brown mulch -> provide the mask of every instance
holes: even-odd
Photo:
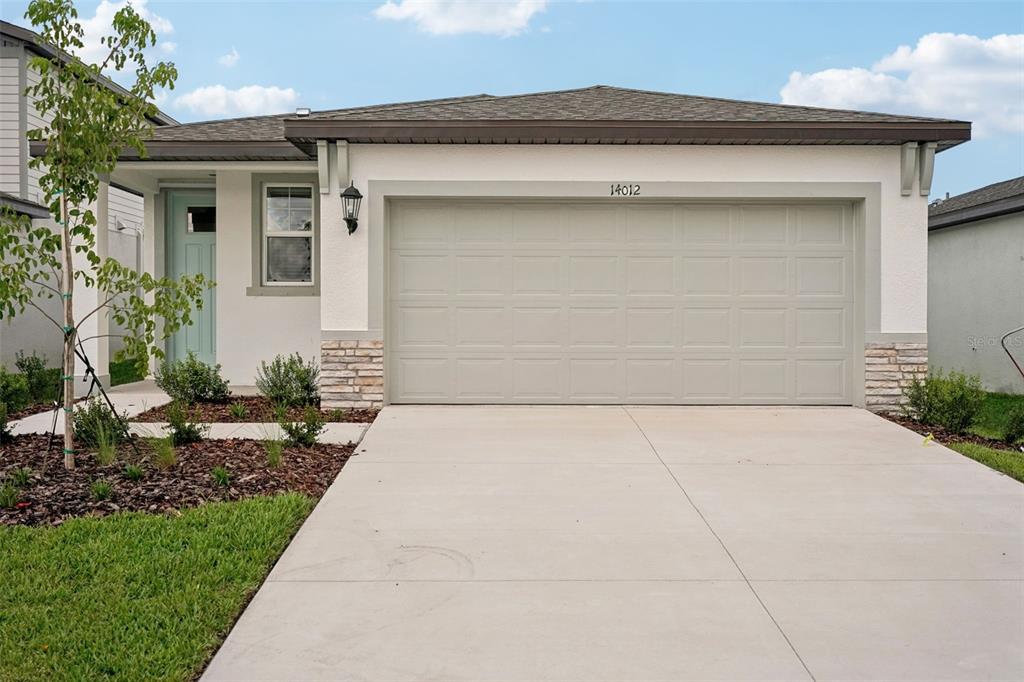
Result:
[[[882,416],[894,422],[923,436],[932,435],[935,440],[943,444],[956,443],[970,443],[1000,450],[1013,450],[1013,448],[1003,441],[984,437],[973,433],[967,432],[960,434],[954,434],[937,425],[929,425],[901,415],[889,414],[882,414]]]
[[[274,405],[264,396],[233,396],[227,403],[200,403],[187,407],[185,411],[193,421],[208,423],[271,423],[277,421]],[[321,413],[326,422],[347,422],[372,423],[380,410],[374,409],[322,409]],[[167,413],[170,404],[152,408],[130,419],[136,422],[168,422]],[[286,417],[287,421],[301,421],[306,408],[288,408]],[[244,417],[238,418],[232,415],[230,408],[233,403],[242,403],[246,409]]]
[[[79,453],[74,471],[63,468],[60,443],[48,455],[46,435],[16,436],[11,443],[0,446],[0,480],[8,480],[12,470],[27,467],[32,471],[30,483],[19,491],[18,501],[14,509],[0,508],[0,525],[55,525],[77,516],[102,516],[121,511],[168,512],[205,503],[292,491],[319,497],[336,477],[354,450],[354,445],[319,444],[310,448],[285,448],[280,467],[269,468],[263,443],[252,440],[209,440],[176,448],[178,462],[168,470],[160,470],[149,462],[150,446],[144,441],[137,442],[142,458],[138,460],[128,444],[122,445],[116,463],[100,467],[92,452]],[[109,500],[96,501],[90,487],[98,478],[110,482],[114,493]],[[217,485],[210,471],[219,466],[226,468],[231,476],[228,488]],[[138,464],[144,472],[140,480],[132,481],[124,476],[126,462]]]

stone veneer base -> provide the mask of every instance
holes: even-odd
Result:
[[[321,376],[320,380],[321,406],[325,408],[377,408],[383,406],[384,366],[383,340],[323,340],[321,344]]]
[[[881,413],[895,413],[900,411],[904,403],[904,389],[916,379],[924,379],[928,372],[927,343],[866,343],[865,348],[865,404],[868,410]]]
[[[384,364],[383,340],[326,340],[321,342],[321,394],[322,406],[328,408],[374,408],[383,406]],[[899,412],[904,403],[903,390],[915,379],[925,379],[928,371],[926,343],[892,343],[865,343],[865,406],[873,412],[892,413]]]

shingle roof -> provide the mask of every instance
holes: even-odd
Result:
[[[506,96],[480,95],[319,111],[311,113],[305,120],[334,121],[520,121],[529,120],[588,121],[736,121],[811,122],[824,123],[855,122],[898,123],[929,122],[951,122],[941,119],[753,102],[636,90],[599,85],[580,89]],[[290,113],[183,124],[156,130],[153,140],[201,142],[206,141],[285,141],[284,122],[298,117]]]
[[[933,202],[929,207],[929,229],[936,229],[973,222],[1002,215],[1024,211],[1024,176],[989,185],[943,200]]]
[[[935,216],[946,214],[955,211],[978,206],[1000,200],[1024,195],[1024,176],[1000,182],[932,203],[929,208],[929,216]]]
[[[415,121],[422,120],[467,121],[546,120],[592,121],[717,121],[854,122],[919,122],[944,120],[939,119],[744,101],[596,85],[586,88],[506,96],[485,95],[434,102],[414,103],[312,113],[310,119],[331,120],[363,119]]]
[[[169,160],[201,159],[274,160],[314,158],[316,139],[342,139],[359,143],[554,144],[893,144],[935,141],[941,150],[970,139],[970,123],[952,120],[742,101],[603,86],[511,96],[479,95],[313,112],[308,115],[281,114],[192,123],[157,129],[147,147],[151,157]]]

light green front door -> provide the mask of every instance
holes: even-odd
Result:
[[[186,275],[202,274],[211,281],[216,281],[216,234],[215,193],[211,190],[180,190],[170,192],[167,201],[167,271],[174,279]],[[201,310],[192,310],[192,323],[181,328],[169,339],[167,353],[169,359],[176,360],[184,358],[191,351],[203,362],[211,364],[216,363],[216,301],[214,289],[207,289],[203,295],[203,306]]]

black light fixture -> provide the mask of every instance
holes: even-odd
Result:
[[[348,227],[348,231],[350,235],[356,230],[358,225],[357,221],[362,198],[362,194],[354,186],[354,182],[341,193],[343,205],[343,212],[344,220]]]

